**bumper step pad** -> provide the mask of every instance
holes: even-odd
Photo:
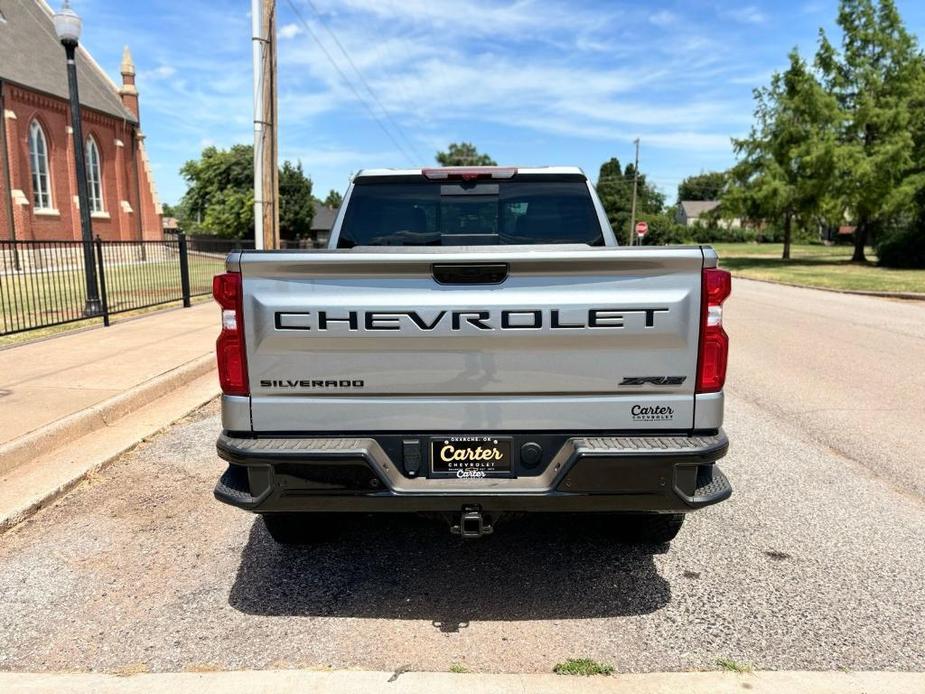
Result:
[[[722,471],[716,465],[710,466],[702,466],[698,467],[697,484],[693,497],[696,499],[717,497],[727,492],[731,492],[731,485]]]
[[[669,456],[677,454],[687,457],[691,455],[702,455],[711,461],[723,456],[728,448],[728,439],[722,432],[711,436],[625,436],[603,437],[576,437],[573,441],[576,448],[586,454],[599,455],[630,456],[636,455],[651,456]]]
[[[221,476],[216,486],[215,493],[220,494],[223,498],[231,500],[240,504],[252,504],[254,499],[250,493],[247,470],[240,466],[231,465]]]

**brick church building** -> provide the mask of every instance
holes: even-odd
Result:
[[[43,0],[0,0],[0,233],[0,240],[57,240],[81,238],[74,150],[68,99],[68,84],[64,51],[55,34],[52,19],[53,9]],[[138,92],[135,86],[135,68],[127,47],[121,62],[121,85],[115,84],[81,45],[76,56],[93,234],[108,240],[160,239],[162,215],[141,130]]]

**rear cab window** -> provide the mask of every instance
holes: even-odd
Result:
[[[389,176],[358,178],[350,196],[338,240],[338,248],[351,248],[357,246],[437,246],[579,244],[602,247],[605,243],[600,222],[584,177],[571,175],[554,177],[525,175],[503,180],[429,180],[423,176]]]

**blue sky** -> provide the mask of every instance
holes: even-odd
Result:
[[[330,188],[345,190],[351,172],[366,167],[432,165],[434,152],[452,141],[470,140],[504,165],[578,164],[594,178],[601,163],[614,155],[629,162],[636,136],[642,141],[640,168],[673,201],[679,179],[703,170],[727,167],[733,160],[729,138],[747,132],[751,120],[753,88],[766,83],[772,71],[782,67],[792,46],[811,54],[820,25],[832,29],[837,0],[792,0],[743,3],[701,0],[644,3],[541,0],[279,0],[280,158],[300,160],[322,198]],[[138,72],[142,123],[162,200],[175,203],[186,189],[177,169],[209,143],[224,147],[252,140],[250,17],[248,0],[72,0],[85,22],[84,43],[103,67],[116,78],[123,43],[131,46]],[[925,3],[903,0],[898,3],[908,27],[920,37],[925,24]],[[290,1],[379,118],[374,120],[290,6]],[[361,77],[342,54],[331,33],[346,50]],[[399,148],[382,130],[389,129]]]

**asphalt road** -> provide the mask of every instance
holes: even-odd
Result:
[[[732,395],[731,410],[744,400],[778,420],[793,425],[812,440],[866,467],[870,472],[903,490],[925,497],[925,302],[895,300],[842,294],[738,280],[725,317],[732,338],[731,367],[727,392]]]
[[[501,526],[489,541],[462,544],[438,524],[414,518],[362,518],[348,524],[337,539],[311,548],[277,548],[255,518],[212,501],[211,488],[222,467],[211,448],[219,423],[214,402],[149,442],[0,540],[0,670],[198,670],[273,667],[343,667],[446,670],[455,662],[478,671],[546,671],[568,657],[592,657],[626,671],[713,669],[721,656],[764,669],[868,669],[925,670],[925,509],[922,468],[925,353],[925,306],[737,281],[726,324],[734,342],[725,423],[733,446],[723,465],[736,490],[730,501],[693,515],[669,550],[652,553],[611,543],[602,528],[575,517],[530,517]]]

